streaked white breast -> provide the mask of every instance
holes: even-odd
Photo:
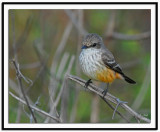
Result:
[[[89,48],[87,49],[83,49],[80,54],[79,59],[80,64],[83,72],[90,78],[96,80],[97,80],[97,76],[96,75],[97,70],[102,70],[106,68],[103,63],[101,59],[101,51],[98,49],[93,48]]]

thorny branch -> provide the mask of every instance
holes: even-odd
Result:
[[[119,105],[123,108],[134,117],[137,119],[142,120],[148,123],[152,122],[148,119],[139,114],[129,107],[129,106],[125,104],[121,104]],[[88,87],[89,90],[97,94],[102,98],[103,98],[102,89],[97,87],[92,84],[91,83]],[[81,85],[84,86],[86,81],[81,79],[82,78],[80,78],[76,76],[70,75],[68,73],[67,78],[69,79],[75,82],[76,82]],[[106,100],[111,102],[115,104],[117,104],[116,98],[117,100],[117,98],[109,93],[107,93],[104,98]]]

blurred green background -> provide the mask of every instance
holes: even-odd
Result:
[[[150,119],[151,117],[151,96],[150,63],[151,49],[150,36],[137,40],[132,39],[126,40],[114,37],[114,32],[120,33],[126,35],[131,35],[140,34],[151,31],[151,14],[150,10],[20,10],[16,10],[9,10],[9,79],[9,91],[22,98],[20,91],[14,67],[10,60],[15,58],[19,64],[22,74],[33,82],[32,87],[23,80],[23,86],[29,99],[31,104],[35,103],[39,96],[39,103],[37,107],[47,112],[54,112],[50,115],[61,117],[63,122],[72,123],[88,123],[92,122],[103,123],[121,123],[125,121],[116,114],[114,119],[112,121],[112,116],[113,110],[98,96],[93,93],[86,90],[81,86],[70,80],[67,80],[67,87],[63,90],[62,95],[57,105],[56,110],[52,110],[53,105],[61,89],[65,74],[70,64],[71,66],[70,74],[78,76],[86,80],[88,79],[82,72],[78,63],[78,57],[80,52],[81,42],[84,36],[84,34],[78,29],[83,29],[90,33],[97,33],[102,37],[106,46],[113,54],[125,73],[138,83],[136,85],[132,85],[120,80],[116,80],[110,85],[109,92],[124,101],[127,101],[129,106],[137,112]],[[30,123],[30,113],[27,107],[20,103],[10,95],[9,98],[9,123]],[[34,112],[39,123],[54,123],[54,121],[50,119],[46,119],[47,117],[36,112]],[[136,122],[135,118],[131,117],[126,111],[119,107],[118,110],[128,118],[132,122]],[[105,89],[106,85],[98,82],[93,83]],[[108,29],[113,26],[111,34],[108,35]]]

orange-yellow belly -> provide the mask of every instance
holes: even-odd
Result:
[[[110,69],[106,68],[103,70],[97,71],[96,76],[97,74],[97,80],[104,82],[110,83],[114,81],[116,79],[121,79],[122,78],[120,74],[115,72],[116,71],[114,71]]]

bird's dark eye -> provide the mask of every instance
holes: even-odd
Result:
[[[98,43],[93,43],[92,47],[93,46],[94,48],[97,44]]]

